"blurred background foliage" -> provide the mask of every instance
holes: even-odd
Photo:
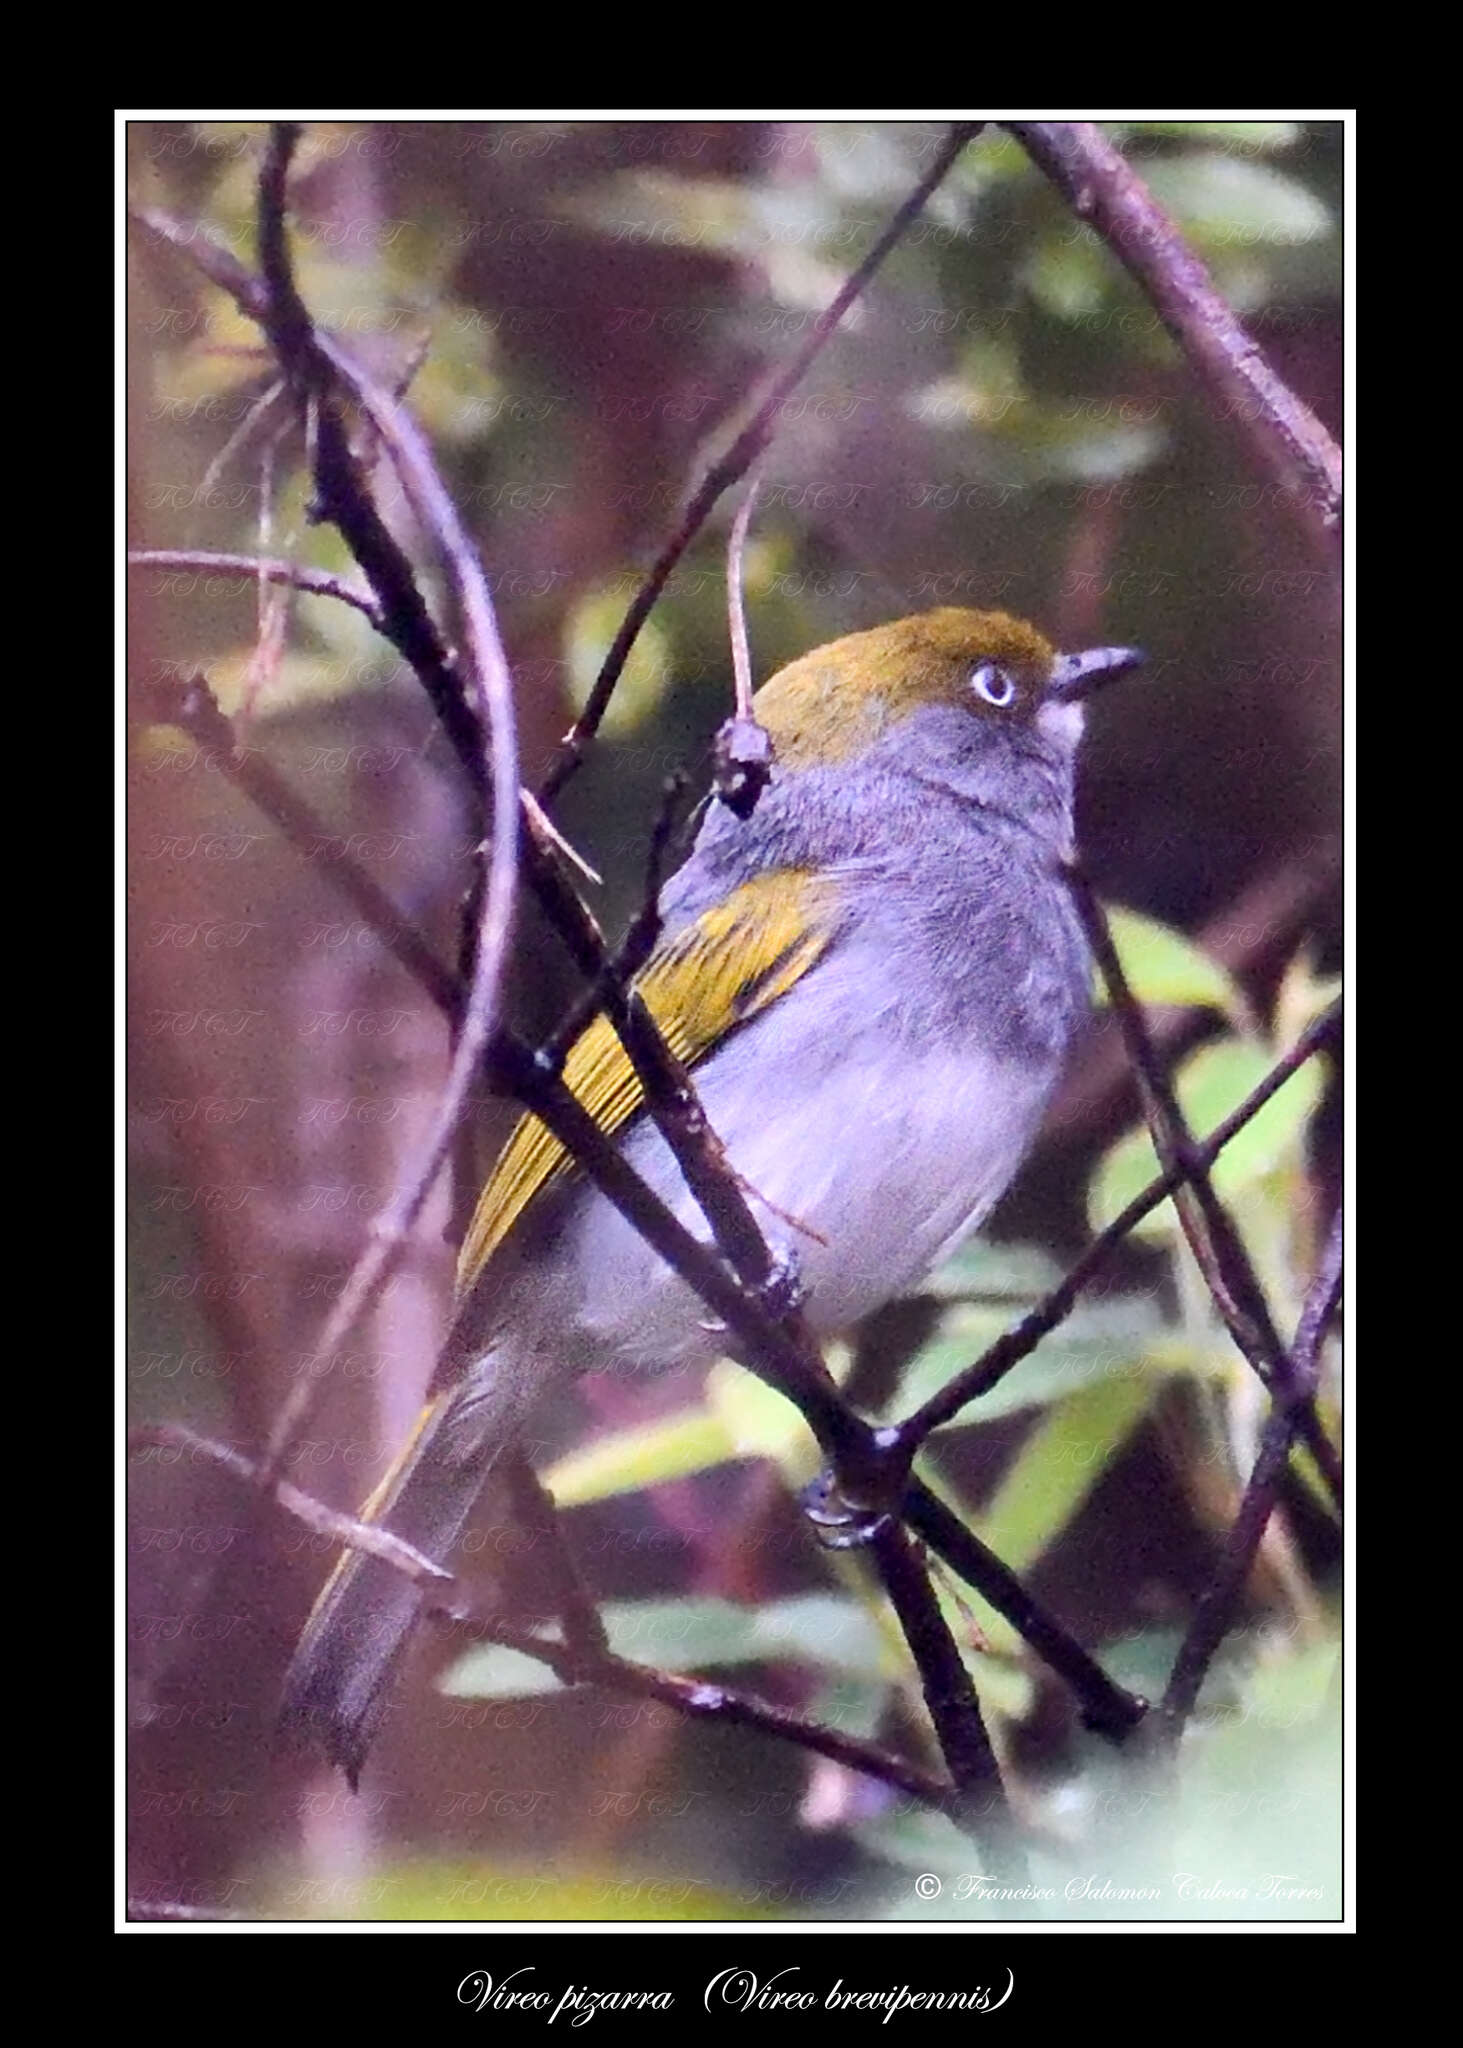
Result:
[[[745,574],[758,675],[825,639],[932,603],[996,604],[1030,616],[1060,642],[1136,641],[1151,664],[1095,713],[1084,759],[1079,832],[1128,961],[1200,1132],[1219,1122],[1332,996],[1339,964],[1340,634],[1336,572],[1204,399],[1132,284],[1003,133],[972,144],[792,399],[764,468]],[[442,1021],[319,876],[152,707],[157,678],[202,672],[239,727],[450,960],[479,824],[415,684],[361,616],[333,601],[178,571],[130,579],[131,1411],[255,1445],[296,1372],[327,1373],[330,1393],[291,1476],[343,1508],[367,1491],[417,1403],[449,1291],[454,1204],[444,1192],[350,1358],[317,1359],[310,1340],[433,1104],[447,1055]],[[540,773],[687,493],[919,174],[941,131],[925,124],[573,123],[310,126],[296,165],[294,250],[314,317],[410,396],[482,550],[514,662],[527,779]],[[152,1454],[134,1464],[129,1568],[133,1889],[306,1917],[828,1917],[990,1913],[958,1888],[971,1845],[831,1764],[639,1704],[564,1692],[523,1658],[422,1644],[359,1797],[267,1746],[273,1689],[326,1555],[205,1470]],[[1225,1335],[1165,1206],[1070,1319],[933,1449],[934,1483],[1118,1676],[1156,1692],[1252,1464],[1266,1403]],[[1097,1917],[1330,1917],[1339,1911],[1337,1529],[1300,1458],[1169,1802],[1139,1793],[997,1616],[940,1581],[1054,1883],[1092,1874],[1134,1894],[1063,1901]],[[790,1408],[727,1365],[695,1384],[586,1385],[544,1421],[540,1456],[621,1650],[680,1669],[719,1671],[848,1729],[922,1743],[913,1673],[856,1560],[819,1552],[795,1510],[813,1450]],[[336,532],[310,524],[303,446],[252,325],[175,250],[135,225],[129,252],[130,537],[134,545],[257,552],[351,574]],[[1156,1168],[1109,1020],[1097,1016],[1031,1165],[982,1240],[840,1348],[837,1369],[870,1412],[904,1413],[998,1335]],[[1112,128],[1283,374],[1335,429],[1342,395],[1340,124],[1140,122]],[[614,929],[640,898],[649,828],[670,769],[700,762],[730,700],[722,558],[733,496],[689,555],[644,632],[560,823],[603,877],[594,906]],[[1217,1173],[1285,1329],[1292,1328],[1339,1179],[1337,1074],[1313,1061],[1229,1149]],[[133,203],[202,223],[252,265],[258,126],[141,124],[129,132]],[[477,1594],[533,1619],[532,1569],[490,1496],[464,1570]],[[525,909],[511,1001],[526,1029],[551,1025],[574,986],[564,959]],[[411,516],[378,460],[381,499],[410,546]],[[486,1159],[509,1111],[484,1100],[476,1143]],[[1264,1873],[1291,1872],[1308,1897],[1261,1896]],[[942,1876],[936,1902],[915,1897],[913,1870]]]

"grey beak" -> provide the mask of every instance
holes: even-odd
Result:
[[[1063,702],[1082,700],[1110,682],[1140,666],[1145,658],[1140,650],[1127,647],[1104,647],[1077,653],[1057,655],[1053,663],[1047,694]]]

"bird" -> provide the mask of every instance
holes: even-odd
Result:
[[[687,856],[659,893],[660,935],[635,984],[674,1054],[691,1069],[702,1107],[818,1338],[839,1334],[918,1283],[988,1216],[1026,1157],[1091,998],[1091,956],[1062,869],[1072,855],[1075,770],[1089,695],[1143,659],[1129,646],[1060,653],[1033,625],[1000,611],[946,606],[852,633],[794,659],[759,688],[752,703],[772,749],[768,779],[751,811],[707,797]],[[555,1392],[581,1373],[651,1374],[710,1362],[730,1349],[726,1331],[531,1113],[519,1120],[489,1173],[459,1255],[453,1317],[416,1427],[360,1514],[446,1566],[493,1465]],[[380,1558],[347,1548],[313,1607],[283,1682],[281,1728],[316,1747],[356,1785],[421,1608],[419,1585]],[[579,1037],[562,1069],[565,1083],[631,1165],[695,1235],[711,1234],[645,1104],[640,1082],[609,1020],[601,1014]]]

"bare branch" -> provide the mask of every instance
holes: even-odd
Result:
[[[769,442],[784,404],[865,287],[968,144],[981,132],[984,122],[954,125],[925,175],[898,208],[864,260],[851,273],[788,364],[774,373],[750,420],[695,490],[677,527],[641,583],[610,648],[583,709],[567,737],[539,792],[549,803],[577,769],[603,717],[632,645],[683,554],[695,539],[721,495],[739,481]]]
[[[202,676],[178,685],[154,685],[149,693],[153,716],[186,732],[216,769],[237,786],[279,829],[305,862],[326,876],[367,923],[386,951],[417,980],[443,1014],[454,1021],[461,1013],[464,992],[456,977],[446,968],[372,877],[342,850],[338,838],[271,765],[256,752],[238,749],[233,724],[222,711]]]
[[[1081,867],[1072,861],[1065,869],[1069,889],[1106,985],[1143,1100],[1145,1115],[1160,1162],[1180,1177],[1173,1196],[1181,1227],[1219,1313],[1237,1347],[1266,1386],[1274,1391],[1283,1385],[1287,1359],[1260,1283],[1242,1239],[1214,1189],[1208,1167],[1192,1137],[1166,1069],[1152,1041],[1143,1011],[1132,992],[1100,903]],[[1341,1497],[1341,1471],[1335,1452],[1308,1396],[1301,1417],[1301,1429],[1339,1508]]]
[[[754,722],[752,669],[745,611],[744,564],[746,542],[757,493],[757,479],[755,474],[749,478],[748,487],[732,523],[728,545],[726,584],[730,646],[732,651],[736,718],[743,722]]]
[[[310,594],[330,597],[358,609],[378,630],[381,625],[380,611],[370,593],[354,587],[327,573],[278,559],[214,553],[204,550],[129,550],[127,557],[130,566],[156,569],[194,572],[201,576],[283,585]]]
[[[959,1826],[980,1835],[987,1854],[1007,1882],[1024,1883],[1027,1874],[1024,1856],[1013,1836],[1011,1807],[972,1679],[942,1613],[925,1565],[907,1531],[896,1519],[886,1518],[868,1545],[920,1675],[925,1704],[959,1797],[949,1810]]]
[[[268,310],[268,294],[264,281],[249,271],[211,232],[197,224],[181,222],[157,207],[146,206],[131,210],[133,219],[164,243],[180,252],[217,287],[222,290],[250,317],[263,324]]]
[[[1309,1290],[1249,1481],[1214,1575],[1198,1601],[1190,1625],[1176,1658],[1155,1729],[1155,1740],[1169,1748],[1177,1743],[1193,1710],[1210,1665],[1233,1621],[1277,1500],[1294,1441],[1317,1382],[1321,1340],[1338,1303],[1342,1284],[1343,1220],[1338,1209],[1313,1283]]]
[[[606,1650],[552,1641],[526,1630],[455,1614],[427,1603],[424,1612],[463,1643],[508,1648],[547,1667],[566,1685],[594,1685],[659,1703],[691,1719],[750,1728],[827,1758],[945,1812],[959,1804],[949,1782],[925,1771],[882,1746],[852,1737],[712,1680],[690,1678],[628,1660]]]
[[[315,1533],[383,1561],[417,1583],[453,1584],[452,1574],[379,1523],[367,1523],[334,1510],[231,1449],[178,1423],[133,1427],[128,1434],[129,1449],[183,1452],[225,1471],[245,1484],[265,1489],[280,1506]]]
[[[1112,1740],[1122,1741],[1144,1717],[1148,1702],[1115,1683],[1078,1641],[1035,1600],[1015,1573],[980,1540],[932,1490],[916,1478],[908,1486],[900,1508],[907,1525],[1006,1620],[1039,1657],[1070,1685],[1079,1703],[1085,1725]]]
[[[298,131],[289,123],[275,127],[258,184],[260,260],[269,293],[263,320],[292,390],[318,416],[316,478],[323,513],[340,527],[377,591],[385,617],[399,599],[413,618],[422,608],[413,580],[362,481],[337,409],[334,379],[345,376],[398,465],[449,566],[463,610],[470,653],[468,668],[477,704],[460,706],[482,750],[477,780],[493,795],[491,842],[485,887],[481,893],[470,984],[450,1068],[430,1131],[387,1205],[373,1221],[370,1237],[328,1319],[319,1350],[333,1357],[393,1266],[448,1154],[494,1028],[511,930],[517,858],[518,767],[511,681],[486,584],[454,509],[410,423],[391,397],[370,384],[318,338],[294,282],[285,224],[287,176]],[[322,1381],[301,1379],[286,1398],[271,1434],[265,1471],[272,1478],[317,1401]]]
[[[667,779],[648,854],[641,904],[614,957],[571,1008],[543,1050],[555,1072],[562,1071],[563,1064],[578,1039],[616,991],[627,991],[652,953],[662,927],[659,900],[667,851],[688,789],[688,778],[681,771]]]
[[[753,704],[752,670],[744,601],[744,556],[746,539],[757,491],[755,470],[732,525],[728,546],[726,585],[735,697],[734,716],[717,731],[714,749],[713,785],[717,795],[738,817],[749,817],[770,777],[774,757],[769,734],[757,721]]]
[[[985,1394],[1070,1314],[1080,1296],[1117,1248],[1146,1216],[1183,1185],[1189,1169],[1175,1165],[1167,1168],[1136,1196],[1091,1243],[1060,1283],[1017,1324],[898,1427],[899,1438],[918,1444],[932,1431],[950,1422],[962,1409]],[[1303,1064],[1335,1039],[1342,1021],[1342,1002],[1338,999],[1305,1031],[1243,1102],[1204,1140],[1193,1147],[1193,1164],[1201,1169],[1209,1169],[1229,1143]]]
[[[1339,528],[1342,506],[1342,466],[1339,448],[1309,407],[1286,386],[1214,287],[1208,272],[1143,182],[1094,124],[1083,122],[1014,122],[1006,124],[1075,210],[1102,237],[1148,295],[1161,320],[1184,351],[1221,415],[1235,422],[1268,467],[1291,492],[1312,524],[1333,537]]]

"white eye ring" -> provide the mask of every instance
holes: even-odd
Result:
[[[992,663],[982,663],[974,669],[971,679],[972,684],[977,693],[995,708],[1007,708],[1015,699],[1017,693],[1015,681],[1005,670]]]

